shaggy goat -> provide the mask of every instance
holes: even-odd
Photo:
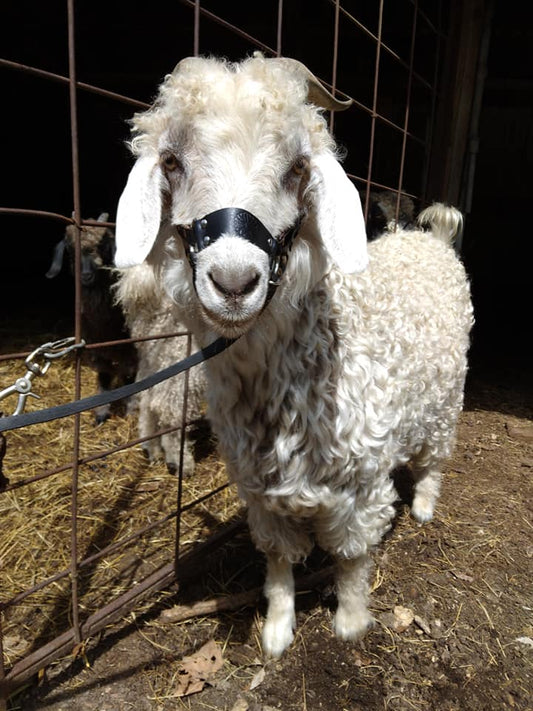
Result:
[[[115,248],[115,238],[111,230],[104,226],[88,226],[81,227],[80,236],[81,301],[81,329],[83,338],[89,343],[107,342],[129,338],[121,308],[113,302],[112,288],[115,278],[113,271]],[[90,364],[97,372],[98,386],[101,393],[109,390],[114,380],[121,384],[134,381],[137,360],[134,348],[130,343],[114,346],[106,346],[89,350],[87,358]],[[55,245],[52,263],[46,275],[47,279],[56,277],[62,269],[65,252],[67,253],[71,272],[74,273],[76,228],[74,225],[67,225],[63,239]],[[109,418],[110,405],[102,405],[95,409],[95,419],[98,424]],[[102,213],[96,221],[107,222],[108,213]]]
[[[437,206],[433,232],[410,231],[388,234],[368,245],[359,196],[337,160],[334,143],[319,108],[343,109],[351,102],[337,102],[298,61],[255,56],[235,65],[209,57],[184,59],[165,79],[153,108],[134,117],[132,149],[137,158],[118,206],[116,263],[123,268],[145,261],[157,266],[168,294],[181,306],[201,346],[220,336],[239,339],[206,365],[208,384],[208,414],[232,481],[247,504],[250,529],[255,545],[266,554],[268,611],[262,634],[264,651],[275,658],[292,642],[295,620],[292,564],[307,557],[315,541],[337,559],[337,608],[333,627],[340,639],[356,639],[372,622],[367,608],[369,553],[390,526],[396,495],[391,476],[392,469],[411,460],[416,485],[411,511],[418,521],[431,520],[438,492],[442,460],[451,453],[456,421],[461,410],[472,314],[467,277],[439,223],[449,209]]]
[[[116,285],[116,299],[122,308],[133,339],[186,331],[179,308],[160,288],[150,265],[144,263],[120,273]],[[185,375],[178,375],[142,392],[137,396],[138,416],[138,430],[140,438],[150,437],[160,430],[171,428],[177,429],[147,440],[142,446],[150,460],[164,458],[170,470],[177,469],[180,456],[182,411],[185,392]],[[169,338],[136,341],[138,357],[137,381],[187,357],[187,339],[184,335]],[[189,371],[187,399],[187,422],[201,419],[205,398],[205,377],[202,367],[197,367]],[[193,447],[186,436],[183,448],[183,472],[190,475],[194,469]]]

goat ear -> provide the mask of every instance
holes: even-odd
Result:
[[[101,244],[102,255],[104,259],[104,265],[109,266],[115,264],[116,244],[115,236],[113,234],[110,230],[106,230],[106,232],[102,241]]]
[[[157,160],[150,156],[139,158],[131,170],[126,185],[118,202],[116,225],[116,244],[115,265],[119,268],[125,268],[141,264],[148,255],[158,234],[161,220],[161,173]]]
[[[58,275],[61,270],[63,262],[63,259],[66,243],[64,238],[56,244],[51,265],[45,276],[50,279]]]
[[[335,263],[344,273],[353,273],[363,271],[368,263],[366,232],[361,202],[358,192],[338,161],[330,154],[323,154],[313,158],[313,166],[318,173],[315,188],[315,204],[317,224],[324,244]]]

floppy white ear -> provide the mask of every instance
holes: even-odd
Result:
[[[337,266],[345,273],[354,273],[364,270],[368,264],[367,241],[363,212],[358,192],[338,161],[330,154],[323,154],[313,158],[313,164],[319,175],[319,179],[315,189],[315,201],[317,223],[324,245]]]
[[[138,159],[131,170],[126,184],[118,203],[116,223],[116,244],[115,265],[119,268],[125,268],[141,264],[150,252],[158,233],[161,220],[161,173],[157,160],[152,156],[146,156]]]

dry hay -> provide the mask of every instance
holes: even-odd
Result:
[[[531,641],[531,560],[533,556],[531,514],[531,479],[532,445],[508,436],[512,428],[531,426],[531,407],[523,408],[498,392],[467,405],[460,422],[457,448],[446,469],[442,494],[434,521],[425,525],[416,524],[401,504],[392,530],[376,551],[370,608],[378,623],[355,645],[340,642],[330,633],[335,591],[325,579],[302,590],[297,598],[298,623],[295,640],[282,659],[262,665],[259,638],[262,615],[252,608],[239,611],[220,609],[203,617],[202,604],[225,594],[234,601],[252,595],[263,581],[262,558],[254,555],[249,536],[243,535],[201,561],[201,575],[182,586],[178,598],[166,593],[158,606],[153,597],[126,620],[120,635],[109,630],[94,649],[67,674],[60,663],[48,671],[48,689],[44,683],[17,708],[30,710],[44,707],[57,711],[70,707],[91,711],[107,701],[106,708],[165,709],[226,709],[248,708],[319,709],[430,709],[483,711],[490,708],[531,709],[531,650],[521,640]],[[178,484],[161,465],[147,466],[138,448],[82,465],[80,475],[80,514],[80,549],[82,556],[128,532],[133,526],[127,515],[145,522],[171,511]],[[158,563],[157,557],[171,559],[173,520],[122,553],[107,557],[92,569],[81,599],[88,611]],[[39,565],[39,578],[69,563],[68,510],[70,478],[63,479],[65,527],[53,545],[51,526],[45,530],[50,550],[33,533],[21,535],[26,523],[20,514],[10,536],[2,529],[0,548],[19,547],[19,556],[9,551],[10,576],[20,575],[16,565],[26,565],[25,577],[10,594],[33,582],[33,567]],[[35,594],[22,606],[8,610],[10,660],[18,659],[17,634],[25,634],[26,646],[49,625],[62,630],[69,624],[65,582],[48,587],[50,601]],[[218,682],[180,701],[173,694],[182,659],[211,638],[222,647],[224,662]],[[234,491],[228,490],[183,516],[183,541],[185,546],[207,537],[218,522],[240,510]],[[89,414],[82,417],[83,453],[119,444],[136,434],[133,420],[118,417],[95,430]],[[184,496],[187,501],[224,481],[223,469],[213,456],[200,463],[193,479],[184,482]],[[33,516],[52,517],[45,500],[57,477],[35,484],[34,495],[43,497],[40,502],[25,494],[24,504]],[[12,465],[17,433],[9,433],[5,473],[13,480],[30,474]],[[168,621],[173,604],[190,604],[199,616],[185,621]],[[64,460],[37,440],[25,449],[29,467],[34,444],[50,466]],[[319,555],[295,572],[299,580],[328,565]],[[59,437],[58,422],[48,437]],[[53,547],[63,540],[63,554]],[[112,509],[111,527],[105,512]],[[31,565],[21,559],[35,557]],[[15,500],[22,490],[10,493]]]
[[[116,414],[101,426],[96,426],[91,411],[80,415],[80,460],[77,490],[77,561],[91,557],[113,543],[127,539],[138,531],[166,517],[166,521],[120,547],[80,568],[78,583],[81,620],[94,612],[172,559],[175,547],[179,477],[169,473],[164,463],[148,463],[139,445],[117,451],[103,458],[97,456],[137,438],[135,415]],[[4,475],[11,481],[8,490],[0,493],[0,600],[4,602],[70,568],[72,542],[73,472],[74,418],[66,418],[6,433],[7,450],[3,464]],[[8,666],[71,627],[72,621],[70,579],[69,575],[53,582],[6,609],[3,616],[4,652]],[[180,518],[180,552],[207,538],[220,523],[226,522],[239,512],[240,505],[233,489],[228,487],[183,512]],[[64,403],[74,399],[75,367],[73,357],[54,362],[45,376],[34,380],[34,389],[43,399],[27,401],[26,411]],[[194,476],[183,479],[181,504],[185,507],[227,483],[224,469],[210,448],[210,453],[198,462]],[[0,383],[3,388],[25,373],[23,360],[0,361]],[[81,365],[81,398],[96,392],[96,377],[93,370]],[[9,397],[0,405],[8,415],[15,406],[16,397]],[[62,468],[58,473],[40,478],[43,474]],[[36,477],[35,481],[19,486],[20,482]]]

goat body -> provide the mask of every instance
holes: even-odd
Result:
[[[81,316],[81,332],[87,343],[105,343],[129,338],[129,333],[120,307],[115,303],[112,291],[116,278],[114,271],[115,238],[111,230],[104,226],[89,225],[81,228],[80,235]],[[131,344],[122,344],[115,346],[107,346],[91,349],[86,357],[89,364],[96,370],[98,382],[99,392],[107,392],[114,383],[123,384],[134,380],[137,364],[135,349]],[[70,224],[66,229],[64,238],[55,246],[53,260],[46,276],[51,279],[58,275],[62,268],[65,253],[67,254],[70,270],[74,272],[76,228]],[[110,413],[110,405],[102,405],[95,410],[96,423],[100,423],[106,420]],[[96,221],[103,222],[107,221],[108,213],[102,213]]]
[[[229,473],[246,503],[251,534],[257,547],[266,553],[268,611],[262,634],[265,653],[277,657],[292,642],[295,618],[292,564],[308,555],[315,541],[336,558],[338,605],[333,626],[339,638],[354,639],[363,634],[372,620],[367,608],[369,553],[390,526],[396,495],[390,473],[399,465],[411,462],[416,486],[411,512],[420,522],[431,519],[439,489],[441,462],[452,450],[456,421],[461,409],[472,311],[467,278],[450,242],[460,217],[452,208],[436,206],[430,216],[432,232],[402,231],[379,238],[368,247],[359,196],[335,157],[334,144],[319,108],[347,108],[335,102],[299,62],[257,56],[235,65],[212,59],[186,59],[166,78],[153,109],[135,117],[132,147],[138,157],[120,201],[117,216],[117,265],[124,268],[145,260],[160,272],[165,290],[178,304],[202,346],[220,335],[238,339],[231,348],[206,364],[208,413]],[[252,212],[276,239],[301,219],[279,288],[270,300],[271,269],[267,252],[231,229],[218,236],[188,261],[179,228],[228,205]]]

